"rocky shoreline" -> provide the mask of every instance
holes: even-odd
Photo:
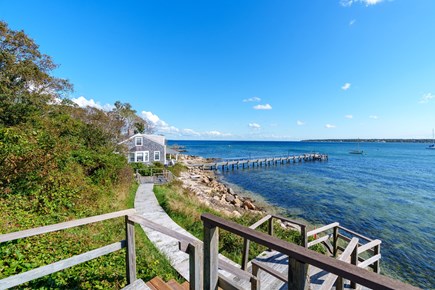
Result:
[[[191,166],[205,163],[210,160],[196,156],[182,155],[179,161],[185,165],[189,170],[185,172],[182,172],[180,177],[178,179],[183,183],[182,187],[195,194],[199,201],[208,206],[211,206],[217,209],[221,212],[229,216],[239,217],[248,212],[261,215],[265,215],[267,213],[258,205],[255,200],[249,197],[241,196],[235,192],[232,188],[219,181],[213,171],[207,171]]]

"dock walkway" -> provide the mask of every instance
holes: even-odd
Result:
[[[232,169],[236,169],[243,168],[268,166],[279,165],[301,162],[320,161],[328,160],[328,155],[324,154],[316,153],[306,153],[306,154],[286,156],[284,157],[266,157],[244,158],[227,159],[221,160],[215,162],[200,164],[190,165],[204,170]]]

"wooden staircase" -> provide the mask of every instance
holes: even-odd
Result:
[[[189,284],[186,280],[184,283],[180,284],[176,281],[173,279],[165,283],[160,277],[155,277],[149,281],[145,283],[151,290],[189,290]]]

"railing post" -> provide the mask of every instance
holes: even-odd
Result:
[[[358,243],[357,243],[354,249],[351,254],[351,264],[357,266],[358,266]],[[355,282],[351,281],[350,280],[350,284],[352,289],[356,289],[357,285]]]
[[[339,230],[338,226],[337,226],[333,228],[333,257],[337,257],[338,251],[338,238]]]
[[[374,268],[373,266],[374,272],[379,274],[380,272],[380,260],[377,260],[374,264]],[[379,243],[378,245],[374,247],[374,255],[376,255],[380,254],[380,246],[381,246]]]
[[[252,265],[252,274],[255,278],[256,279],[251,279],[251,290],[259,290],[260,288],[260,282],[258,278],[258,272],[259,268],[254,262]]]
[[[129,284],[133,283],[136,279],[136,262],[135,241],[135,237],[134,222],[130,221],[128,216],[125,216],[126,239],[127,244],[126,249],[126,268],[127,284]]]
[[[188,248],[189,258],[189,285],[190,283],[189,289],[192,290],[199,290],[203,289],[202,271],[202,255],[203,251],[201,246],[198,242],[196,245],[189,244]]]
[[[204,222],[204,241],[203,245],[204,249],[204,269],[203,271],[204,277],[203,281],[205,290],[213,290],[218,289],[218,253],[219,235],[219,231],[217,227],[209,225],[207,222]]]
[[[288,289],[301,290],[308,290],[309,288],[308,265],[309,264],[303,263],[293,258],[289,257],[288,262]]]
[[[274,235],[273,220],[273,216],[271,216],[268,223],[268,233],[271,237],[272,236]],[[269,251],[271,251],[273,250],[269,248]]]
[[[301,230],[302,245],[305,248],[309,247],[308,246],[308,239],[307,234],[306,225],[302,225],[300,226]]]
[[[242,256],[241,269],[245,271],[248,263],[249,255],[250,241],[246,238],[244,238],[243,251]]]

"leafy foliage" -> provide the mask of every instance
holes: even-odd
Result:
[[[124,209],[130,204],[136,188],[128,191],[133,181],[133,172],[124,155],[116,153],[126,122],[114,112],[106,112],[93,108],[80,108],[67,99],[58,100],[73,88],[68,81],[54,77],[50,73],[57,67],[48,56],[39,52],[38,45],[23,32],[11,31],[4,22],[0,22],[0,209],[1,214],[0,229],[1,234]],[[0,279],[13,275],[109,244],[125,238],[123,219],[100,223],[0,244]],[[80,289],[115,289],[125,286],[125,251],[120,251],[25,284],[19,288],[33,289],[37,288]],[[152,245],[138,228],[137,248],[139,277],[149,279],[157,275],[168,278],[179,278],[166,260]]]

